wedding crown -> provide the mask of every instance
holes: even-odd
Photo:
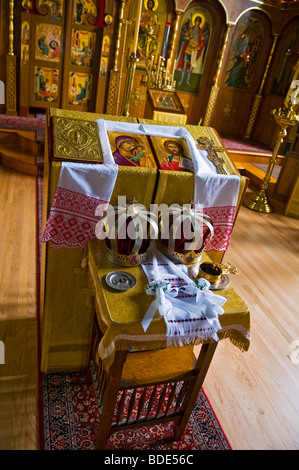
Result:
[[[203,250],[207,240],[212,238],[214,233],[212,220],[202,212],[202,208],[192,207],[192,203],[181,206],[174,204],[161,212],[160,221],[160,233],[158,245],[161,252],[166,255],[169,259],[175,263],[192,264],[196,264],[200,262]]]
[[[115,207],[109,206],[106,214],[102,216],[96,226],[96,234],[97,238],[104,239],[104,254],[110,261],[116,264],[127,267],[139,265],[146,260],[147,255],[147,251],[152,240],[158,238],[158,225],[155,214],[146,210],[145,207],[134,200],[132,204],[122,204]],[[99,210],[95,215],[101,215],[101,209],[99,206]]]

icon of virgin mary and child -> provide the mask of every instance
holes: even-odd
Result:
[[[116,164],[123,166],[133,166],[148,167],[155,168],[156,166],[153,160],[149,154],[145,150],[145,148],[138,140],[131,136],[125,135],[120,135],[115,140],[116,150],[112,153]]]

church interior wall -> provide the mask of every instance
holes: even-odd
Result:
[[[297,2],[283,2],[279,0],[254,1],[212,0],[193,1],[177,0],[151,0],[143,3],[140,20],[144,24],[138,25],[138,0],[94,2],[99,16],[86,15],[76,23],[75,15],[82,0],[69,0],[54,2],[43,0],[6,2],[1,0],[0,69],[0,79],[4,82],[6,90],[10,87],[12,79],[8,77],[6,66],[11,45],[10,29],[13,24],[13,53],[15,60],[15,110],[11,110],[5,103],[0,104],[0,113],[28,116],[40,109],[43,113],[49,107],[58,107],[76,110],[119,115],[123,113],[123,102],[128,80],[128,60],[136,32],[139,28],[137,61],[129,107],[129,116],[151,118],[146,68],[154,56],[156,67],[164,46],[165,65],[170,59],[175,85],[175,91],[181,103],[188,124],[203,123],[215,128],[220,135],[243,139],[249,137],[267,146],[272,146],[275,132],[275,123],[270,114],[272,109],[283,105],[298,58],[299,8]],[[37,29],[42,23],[49,28],[52,42],[60,42],[60,54],[53,58],[37,50]],[[44,70],[56,69],[51,86],[59,92],[47,95],[32,90],[36,85],[36,75]],[[78,26],[79,31],[77,39],[77,51],[84,43],[81,36],[85,33],[92,45],[92,61],[79,62],[79,52],[74,60],[74,32]],[[84,74],[90,95],[81,101],[74,98],[80,95],[78,88]],[[153,34],[141,40],[145,25],[143,18],[150,18]],[[27,21],[30,28],[28,46],[23,44],[24,25]],[[197,46],[190,47],[190,33],[199,35]],[[286,51],[286,41],[291,41],[293,49],[288,57]],[[75,96],[70,100],[71,77],[75,77],[73,81]],[[195,28],[195,18],[200,18],[199,34]],[[11,4],[13,7],[13,23],[9,21]],[[194,53],[191,66],[191,48],[201,52]],[[60,16],[54,12],[61,7]],[[212,102],[212,91],[217,97]],[[253,114],[258,100],[258,111]],[[167,25],[169,35],[165,41]],[[190,48],[185,52],[186,42]],[[152,10],[147,6],[153,3]]]

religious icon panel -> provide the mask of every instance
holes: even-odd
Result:
[[[36,23],[36,36],[35,59],[38,60],[45,60],[53,62],[59,62],[60,58],[61,38],[61,27],[53,24],[43,23]]]
[[[163,170],[178,171],[183,171],[194,172],[192,158],[189,151],[187,144],[186,139],[182,138],[169,138],[154,136],[150,136],[151,141],[155,152],[158,163],[158,167]]]
[[[122,132],[108,131],[108,136],[111,147],[112,154],[116,164],[123,166],[135,166],[144,167],[157,168],[157,165],[147,137],[146,135],[134,134],[130,134]]]
[[[188,147],[187,143],[185,138],[173,138],[132,133],[126,133],[119,131],[107,131],[112,153],[116,164],[123,166],[134,166],[154,168],[158,168],[163,170],[178,171],[183,171],[194,172],[193,162]]]
[[[184,109],[179,99],[178,95],[174,92],[156,89],[150,89],[149,87],[148,91],[152,102],[154,110],[165,111],[170,111],[173,113],[184,113]]]
[[[28,22],[23,20],[22,24],[21,35],[21,65],[25,65],[28,66],[29,64],[29,53],[30,33],[30,26]]]
[[[299,40],[299,26],[295,26],[289,33],[286,38],[283,46],[283,50],[276,68],[273,84],[271,90],[273,94],[285,97],[294,78],[298,69],[298,62]]]
[[[71,60],[71,65],[76,65],[88,67],[92,67],[93,65],[95,44],[96,44],[96,34],[88,31],[77,30],[72,30]]]
[[[86,73],[70,72],[69,77],[68,104],[76,106],[89,106],[90,102],[92,83],[92,75]]]
[[[77,0],[74,2],[73,23],[76,24],[84,25],[88,24],[88,17],[90,16],[94,18],[95,19],[97,15],[97,8],[93,0]]]
[[[259,19],[253,17],[249,17],[242,20],[238,23],[233,39],[227,66],[225,78],[225,86],[246,90],[250,89],[258,55],[259,54],[264,34],[263,26]]]
[[[176,90],[192,93],[198,93],[202,76],[204,71],[204,66],[209,44],[209,40],[212,33],[213,21],[209,12],[203,8],[196,7],[188,10],[184,15],[179,40],[174,78],[176,82]]]
[[[46,103],[55,103],[58,101],[59,75],[59,71],[56,69],[35,66],[34,98],[36,101],[40,101]]]
[[[138,67],[145,67],[147,61],[151,59],[154,55],[154,62],[156,63],[162,53],[163,41],[167,13],[165,1],[163,0],[144,0],[142,10],[139,27],[139,30],[137,46],[137,56],[139,59]],[[136,18],[137,14],[137,1],[135,11],[132,18]]]

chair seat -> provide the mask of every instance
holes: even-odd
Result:
[[[123,367],[122,376],[120,382],[120,388],[124,388],[130,386],[147,385],[183,379],[194,370],[196,362],[196,358],[193,352],[193,345],[182,347],[171,347],[154,351],[134,352],[129,353]]]

